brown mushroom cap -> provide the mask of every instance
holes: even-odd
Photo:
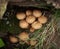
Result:
[[[37,42],[36,40],[30,40],[30,44],[31,46],[35,46]]]
[[[47,22],[47,17],[43,16],[42,16],[38,18],[38,21],[43,24]]]
[[[30,32],[34,32],[35,30],[35,29],[31,27],[30,30]]]
[[[42,14],[42,12],[38,10],[34,10],[33,13],[34,16],[36,17],[40,17]]]
[[[26,13],[27,16],[32,15],[32,11],[31,10],[27,10]]]
[[[19,26],[24,29],[29,27],[29,25],[25,20],[21,20],[19,23]]]
[[[26,21],[30,24],[32,23],[37,19],[33,16],[27,16]]]
[[[42,24],[40,22],[36,21],[33,23],[32,22],[32,26],[31,24],[32,28],[36,29],[40,29],[42,26]]]
[[[12,44],[13,43],[17,43],[18,41],[18,39],[16,37],[12,36],[9,37],[9,38]]]
[[[26,14],[24,13],[17,13],[16,16],[18,20],[21,20],[25,18],[26,16]]]
[[[25,32],[23,32],[18,35],[18,36],[20,40],[25,41],[29,39],[29,34]]]

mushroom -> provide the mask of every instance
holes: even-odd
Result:
[[[24,29],[28,28],[29,26],[29,25],[25,20],[21,20],[19,23],[19,26]]]
[[[34,32],[35,30],[35,29],[31,27],[30,30],[30,32]]]
[[[38,18],[38,21],[43,24],[47,22],[47,17],[43,16],[42,16]]]
[[[25,41],[29,39],[29,34],[27,32],[23,32],[19,34],[18,37],[20,40]]]
[[[18,38],[14,37],[15,36],[10,36],[9,39],[11,43],[17,43],[18,42]]]
[[[36,40],[30,40],[30,44],[31,46],[35,46],[37,42]]]
[[[27,16],[32,15],[32,11],[31,10],[27,10],[26,13]]]
[[[16,16],[18,20],[21,20],[25,18],[26,16],[26,14],[22,12],[23,13],[17,13]]]
[[[43,13],[39,10],[35,10],[34,9],[33,14],[35,17],[40,17],[42,14]]]
[[[40,22],[36,21],[33,23],[32,22],[32,26],[31,24],[32,28],[36,29],[40,29],[42,26],[42,24]]]
[[[27,16],[26,21],[30,24],[32,23],[37,19],[33,16]]]

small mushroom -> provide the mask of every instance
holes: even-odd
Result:
[[[43,16],[42,16],[38,18],[38,21],[43,24],[47,22],[47,17]]]
[[[35,17],[40,17],[42,14],[43,13],[39,10],[35,10],[34,9],[33,14]]]
[[[25,20],[21,20],[19,23],[19,26],[24,29],[28,28],[29,26],[29,25]]]
[[[24,13],[17,13],[16,16],[18,20],[21,20],[25,18],[26,16],[26,14]]]
[[[17,43],[18,42],[18,38],[14,37],[15,36],[10,36],[9,39],[11,43]]]
[[[31,10],[27,10],[26,13],[27,16],[32,15],[32,11]]]
[[[35,40],[30,40],[30,44],[31,46],[35,46],[37,43],[37,41]]]
[[[32,22],[32,26],[31,24],[32,28],[36,29],[40,29],[42,26],[42,24],[40,22],[36,21],[33,23]]]
[[[35,30],[35,29],[31,27],[30,30],[30,32],[34,32]]]
[[[27,16],[26,21],[30,24],[32,23],[37,19],[33,16]]]
[[[29,34],[27,32],[23,32],[19,34],[18,37],[20,40],[25,41],[29,39]]]

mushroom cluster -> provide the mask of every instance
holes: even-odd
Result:
[[[33,33],[36,29],[40,29],[43,25],[44,24],[47,22],[47,18],[44,14],[43,16],[42,13],[40,10],[36,9],[36,10],[31,11],[33,10],[26,10],[26,12],[21,12],[16,14],[16,17],[19,21],[20,19],[19,23],[19,27],[23,29],[29,29],[31,33],[32,31]]]
[[[36,45],[37,41],[38,40],[29,40],[30,38],[28,33],[26,32],[22,32],[18,34],[17,37],[13,36],[9,36],[9,38],[10,42],[14,44],[17,43],[18,43],[22,41],[29,45],[34,46]],[[21,44],[22,43],[20,43],[20,44]]]
[[[30,32],[34,32],[35,30],[42,28],[43,24],[45,24],[47,22],[48,19],[47,18],[45,15],[42,14],[42,12],[40,10],[33,10],[33,11],[32,10],[26,10],[26,12],[21,12],[16,14],[16,17],[19,20],[19,27],[23,29],[29,29],[30,30]],[[29,33],[24,31],[18,34],[18,36],[17,35],[18,39],[15,37],[10,36],[10,40],[12,43],[16,43],[20,41],[22,41],[32,46],[36,45],[37,42],[36,40],[29,40],[31,38],[29,37]],[[19,39],[19,40],[18,40]]]

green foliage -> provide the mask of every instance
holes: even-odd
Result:
[[[0,37],[0,48],[5,46],[5,45],[2,39]]]

